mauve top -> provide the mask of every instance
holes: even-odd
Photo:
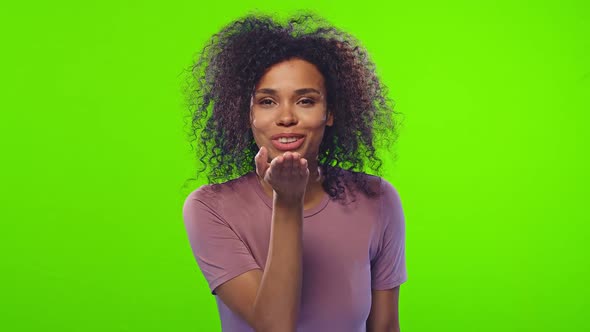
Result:
[[[407,280],[405,257],[405,221],[400,198],[395,188],[384,179],[370,175],[366,175],[372,185],[381,187],[383,195],[371,198],[356,190],[356,200],[345,205],[333,200],[326,194],[319,205],[304,211],[302,279],[301,305],[297,325],[297,332],[357,332],[364,331],[371,305],[371,289],[382,290],[394,288]],[[217,287],[229,280],[252,269],[265,269],[270,237],[272,199],[266,195],[254,171],[218,186],[220,192],[212,191],[212,185],[202,186],[189,194],[183,206],[183,217],[193,254],[214,295]],[[254,331],[247,323],[231,310],[216,296],[223,331],[231,332]],[[352,174],[345,171],[345,176]]]

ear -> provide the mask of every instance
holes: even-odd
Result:
[[[326,122],[326,126],[332,126],[334,121],[334,118],[333,113],[328,111],[328,116]]]

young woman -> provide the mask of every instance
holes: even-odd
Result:
[[[405,257],[405,222],[400,198],[394,187],[381,177],[362,172],[367,162],[373,171],[378,171],[382,161],[376,156],[376,134],[389,147],[395,135],[392,106],[366,52],[353,37],[331,26],[314,15],[305,14],[281,24],[266,15],[250,15],[228,25],[212,37],[193,66],[188,96],[191,107],[193,137],[201,143],[199,160],[207,166],[209,183],[191,192],[184,203],[183,217],[194,256],[217,301],[223,331],[311,331],[399,331],[398,302],[400,285],[407,280]]]

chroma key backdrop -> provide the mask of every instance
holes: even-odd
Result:
[[[402,332],[456,332],[589,331],[589,191],[590,7],[586,0],[491,1],[141,1],[10,1],[0,9],[2,36],[2,101],[0,127],[2,150],[0,248],[2,255],[0,320],[3,331],[142,331],[221,331],[217,307],[192,254],[182,220],[182,204],[188,194],[206,182],[202,178],[192,181],[198,167],[187,139],[187,110],[182,92],[186,69],[210,37],[226,24],[253,11],[274,14],[283,19],[300,10],[311,10],[359,39],[368,52],[400,115],[399,139],[393,148],[396,158],[383,152],[383,176],[398,189],[405,213],[408,281],[401,286],[399,312]]]

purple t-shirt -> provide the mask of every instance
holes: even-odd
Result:
[[[394,288],[407,280],[405,257],[405,220],[399,195],[390,183],[383,178],[380,185],[383,194],[371,199],[356,190],[356,201],[345,205],[330,199],[327,194],[318,206],[304,211],[303,236],[303,252],[301,305],[297,325],[297,332],[337,331],[342,332],[364,331],[371,305],[371,289],[382,290]],[[222,191],[214,192],[208,184],[188,194],[183,209],[183,217],[193,254],[213,294],[218,286],[239,275],[253,269],[264,269],[266,262],[270,238],[272,199],[266,195],[255,173],[252,172],[231,181],[232,188],[226,183],[219,185]],[[253,330],[247,323],[234,313],[216,296],[223,331],[240,332]],[[379,177],[367,175],[372,185],[379,186]]]

